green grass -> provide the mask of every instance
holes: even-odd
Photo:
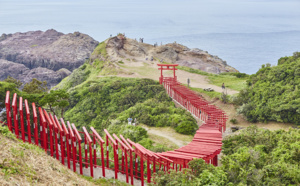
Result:
[[[182,70],[192,73],[203,75],[207,76],[214,75],[207,72],[201,71],[201,70],[188,67],[184,66],[178,66],[175,68]]]
[[[222,94],[223,93],[213,91],[211,92],[205,91],[201,88],[196,88],[190,87],[190,89],[197,92],[206,94],[207,95],[212,98],[220,98]]]
[[[91,177],[82,175],[81,177],[90,182],[96,185],[109,186],[126,186],[130,185],[124,182],[121,182],[121,181],[110,178],[109,179],[103,178],[95,179]]]
[[[247,77],[243,78],[237,78],[236,76],[230,75],[212,75],[208,77],[209,81],[209,83],[219,86],[222,86],[222,83],[224,83],[226,87],[230,89],[239,91],[245,88],[246,88],[246,83]]]
[[[212,85],[221,86],[223,82],[224,83],[226,87],[230,89],[239,91],[245,88],[246,88],[246,80],[248,79],[248,75],[246,75],[246,77],[239,78],[236,76],[234,76],[240,73],[224,73],[217,75],[219,74],[214,74],[202,71],[198,69],[194,69],[189,67],[183,66],[179,66],[176,68],[192,73],[207,76],[209,80],[209,83],[214,84]]]
[[[102,42],[98,44],[98,45],[93,52],[92,55],[101,55],[106,58],[107,56],[106,45],[105,41]]]

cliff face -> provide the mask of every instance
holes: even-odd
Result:
[[[107,41],[107,49],[108,53],[112,60],[120,60],[117,58],[135,58],[137,62],[142,60],[140,59],[146,59],[150,60],[152,58],[157,60],[181,65],[182,66],[186,66],[208,72],[218,74],[224,72],[238,72],[236,69],[230,66],[223,60],[216,56],[211,55],[207,52],[199,49],[189,49],[188,47],[175,43],[158,46],[154,46],[149,44],[143,43],[137,41],[132,39],[126,38],[113,37]]]
[[[89,36],[78,32],[67,34],[63,34],[52,29],[44,32],[40,31],[34,31],[23,33],[7,34],[9,35],[3,34],[0,38],[0,80],[6,79],[8,75],[20,80],[24,83],[30,82],[32,78],[36,78],[42,81],[46,80],[49,87],[53,86],[60,82],[65,77],[71,73],[75,69],[84,63],[85,59],[90,57],[90,55],[98,44],[99,43]]]

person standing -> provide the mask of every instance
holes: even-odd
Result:
[[[133,126],[136,126],[137,122],[136,124],[137,120],[135,117],[133,124]]]
[[[222,89],[225,89],[225,84],[223,82],[222,87]]]
[[[128,125],[131,125],[132,121],[132,118],[129,117],[128,120]]]

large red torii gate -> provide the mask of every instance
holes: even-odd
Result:
[[[179,65],[177,64],[157,64],[160,68],[157,69],[160,70],[161,70],[161,77],[159,79],[161,85],[163,81],[163,70],[173,70],[173,77],[176,81],[177,79],[177,78],[175,74],[175,71],[179,69],[176,69],[175,67]],[[173,68],[169,68],[172,67],[173,67]]]

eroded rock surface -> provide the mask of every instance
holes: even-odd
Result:
[[[236,69],[230,66],[223,60],[216,56],[211,55],[207,52],[199,49],[190,49],[187,47],[180,44],[174,43],[159,46],[155,46],[148,44],[139,42],[135,40],[128,38],[122,39],[124,38],[115,37],[108,39],[107,46],[107,50],[112,60],[118,60],[121,58],[126,58],[137,59],[134,61],[139,61],[138,58],[141,58],[150,60],[152,59],[181,65],[182,66],[187,66],[192,68],[199,69],[203,71],[218,74],[224,72],[238,72]]]
[[[4,34],[0,37],[0,80],[6,79],[8,75],[20,80],[24,83],[30,82],[32,78],[36,78],[41,81],[47,81],[49,87],[53,86],[60,82],[65,77],[85,62],[86,58],[89,58],[94,49],[98,44],[98,42],[89,36],[78,32],[68,34],[64,34],[52,29],[44,32],[42,31],[32,31],[24,33]]]

